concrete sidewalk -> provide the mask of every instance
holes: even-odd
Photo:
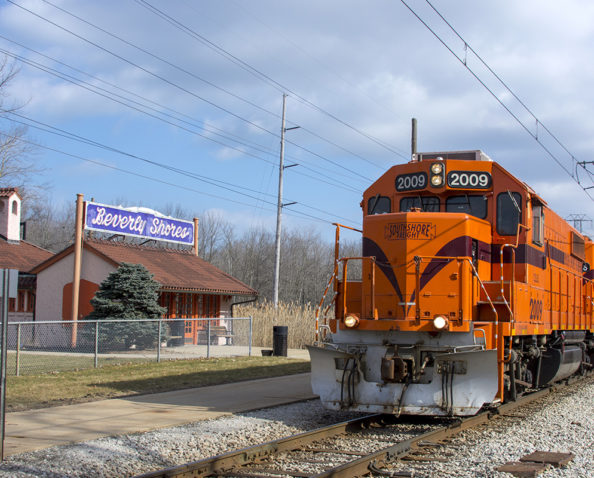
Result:
[[[124,398],[98,401],[81,404],[9,413],[6,420],[6,435],[4,449],[6,456],[58,445],[90,440],[105,436],[148,431],[153,429],[178,425],[225,415],[315,398],[311,390],[309,373],[271,378]]]

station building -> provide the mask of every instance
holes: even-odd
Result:
[[[118,236],[111,240],[92,238],[88,230],[85,235],[81,224],[77,234],[81,246],[77,251],[74,244],[55,254],[21,239],[21,198],[16,188],[0,188],[0,268],[19,269],[18,297],[9,301],[9,318],[10,322],[33,321],[66,321],[83,319],[92,311],[91,300],[104,279],[124,262],[144,265],[160,285],[159,304],[167,309],[164,318],[178,319],[216,318],[220,321],[211,321],[211,325],[227,325],[225,319],[231,317],[234,303],[255,300],[258,294],[254,289],[202,259],[198,255],[196,232],[192,249],[163,248],[126,242],[124,236]],[[189,320],[184,323],[183,344],[198,344],[205,337],[206,321]],[[68,330],[74,327],[53,327],[52,346],[77,347]],[[31,345],[38,345],[32,331],[23,334],[23,340]],[[73,314],[73,293],[77,296],[78,310]],[[74,264],[78,261],[78,287],[74,287],[76,273]],[[198,222],[197,218],[193,223],[196,231]]]
[[[139,245],[121,241],[112,241],[84,238],[82,248],[82,256],[79,303],[77,318],[82,319],[93,310],[90,302],[102,281],[123,262],[142,264],[161,285],[159,303],[168,310],[164,318],[216,318],[223,319],[231,316],[231,309],[234,298],[257,297],[256,291],[202,259],[189,250],[168,249]],[[37,277],[37,320],[70,320],[72,316],[72,304],[74,253],[74,246],[72,245],[36,266],[32,271]],[[185,343],[197,345],[200,333],[207,325],[200,321],[187,321],[184,333]],[[216,321],[210,325],[219,325]]]
[[[10,322],[35,320],[36,286],[36,275],[30,272],[35,266],[53,256],[52,252],[32,244],[21,238],[21,197],[17,188],[0,188],[0,269],[15,269],[19,271],[18,278],[18,287],[17,298],[9,298],[9,311],[8,318]]]

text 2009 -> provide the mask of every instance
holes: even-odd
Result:
[[[491,175],[486,172],[452,171],[448,173],[447,180],[448,186],[452,188],[485,189],[489,188],[491,185]]]

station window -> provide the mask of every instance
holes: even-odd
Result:
[[[401,199],[400,204],[400,211],[405,212],[409,211],[413,208],[417,208],[424,212],[439,212],[439,198],[434,196],[414,196],[412,197],[405,197]]]
[[[378,194],[368,200],[368,210],[367,214],[369,215],[389,213],[391,212],[391,202],[390,198],[385,196],[381,196]]]
[[[18,291],[18,311],[20,312],[24,312],[25,310],[25,301],[26,291],[20,290],[22,291]]]
[[[543,245],[544,229],[544,207],[540,204],[533,204],[532,209],[533,222],[532,231],[532,239],[533,243],[541,246]]]
[[[478,218],[483,219],[487,216],[487,197],[483,195],[470,195],[466,194],[464,195],[451,196],[446,199],[446,212],[453,212],[470,214]]]
[[[497,207],[496,230],[499,235],[511,235],[515,236],[517,234],[518,226],[521,222],[522,218],[521,210],[522,206],[522,199],[520,194],[516,192],[511,192],[500,193],[497,197]]]

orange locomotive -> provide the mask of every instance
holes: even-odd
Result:
[[[534,191],[479,151],[416,154],[410,163],[392,167],[363,194],[363,257],[339,258],[339,230],[337,225],[336,266],[333,277],[335,317],[319,326],[317,343],[310,348],[313,388],[327,408],[400,414],[471,415],[487,404],[513,399],[524,390],[538,388],[591,367],[594,357],[593,283],[590,268],[594,253],[592,242],[556,215]],[[348,269],[361,262],[362,280],[348,280]]]

